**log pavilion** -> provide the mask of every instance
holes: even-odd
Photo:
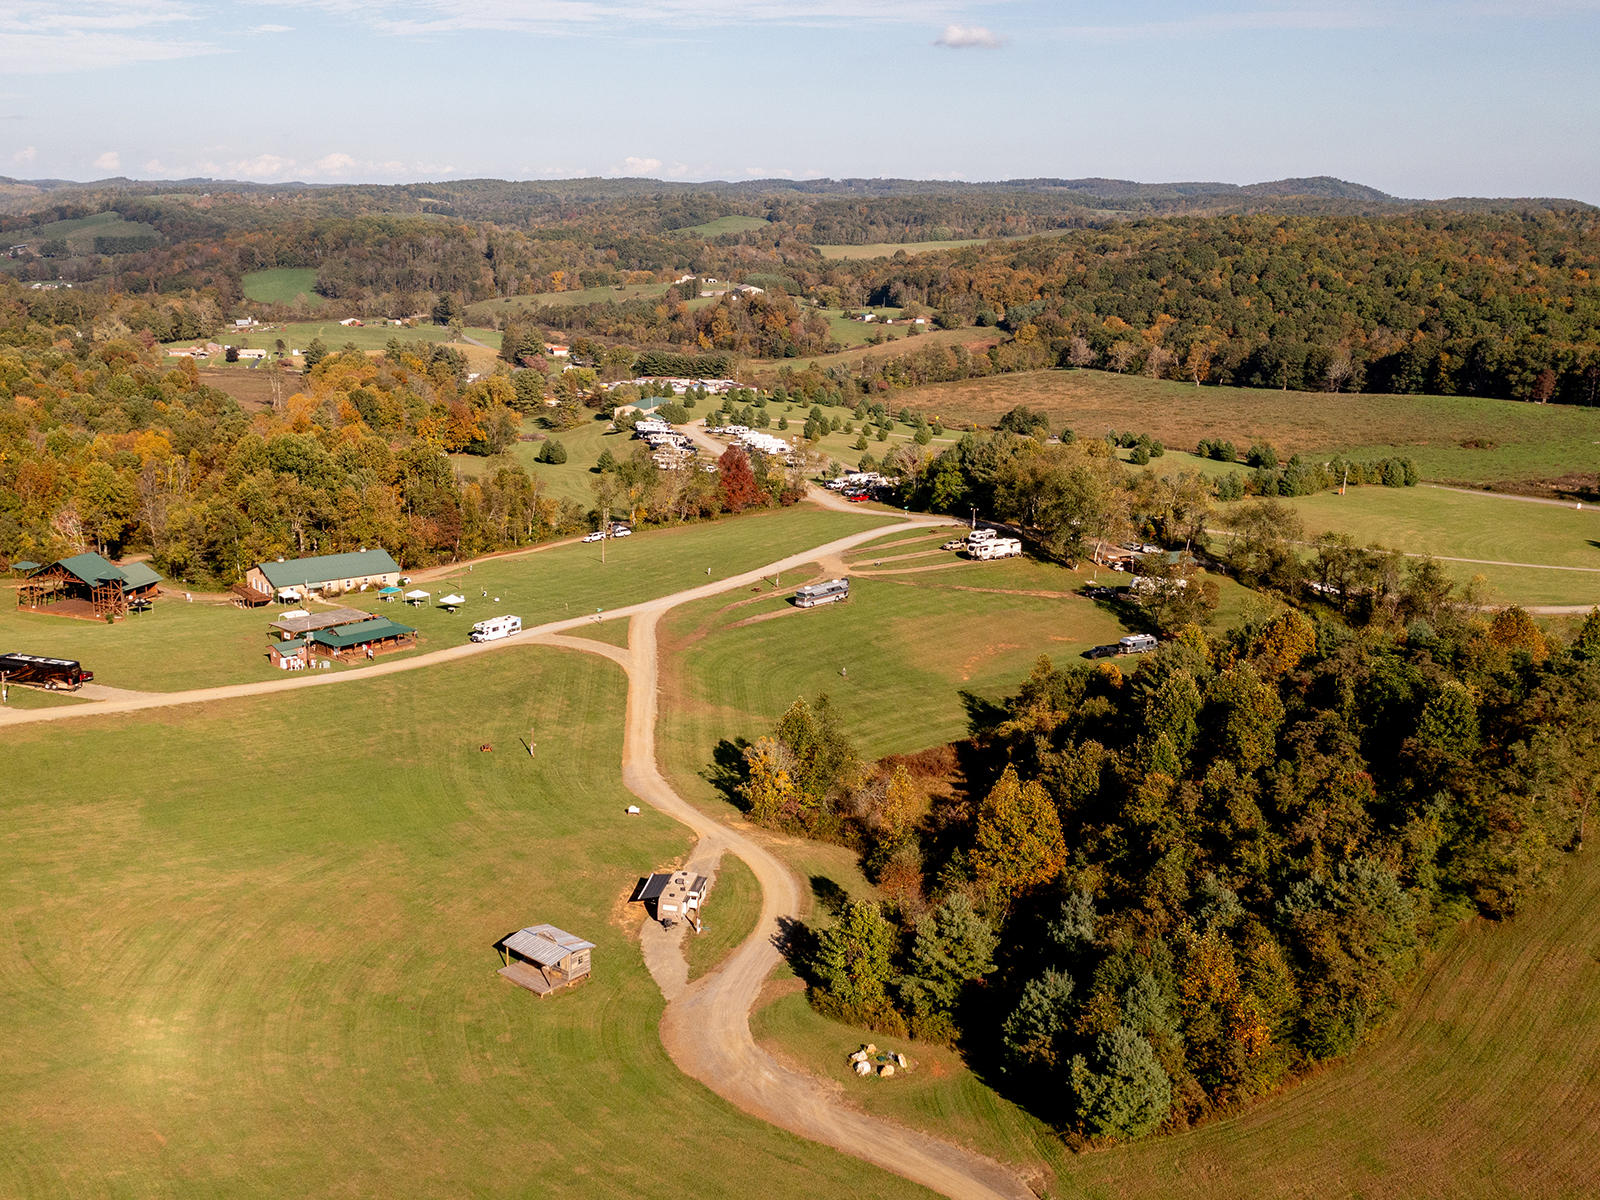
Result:
[[[560,989],[576,985],[590,974],[591,966],[590,954],[595,945],[547,923],[525,928],[504,938],[496,946],[505,964],[497,973],[542,997]]]
[[[161,577],[144,562],[115,565],[97,553],[90,552],[69,557],[32,569],[17,590],[19,608],[92,620],[120,619],[130,611],[143,611],[157,594]]]

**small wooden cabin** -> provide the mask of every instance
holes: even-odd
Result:
[[[590,974],[594,944],[549,924],[541,924],[525,928],[507,936],[496,946],[505,964],[498,973],[541,997],[580,982]]]

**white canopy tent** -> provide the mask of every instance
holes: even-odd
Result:
[[[415,606],[419,606],[430,598],[430,593],[421,589],[415,589],[405,593],[403,598],[406,602]]]
[[[465,597],[458,594],[450,594],[440,598],[439,605],[453,612],[456,607],[463,605],[466,601]]]

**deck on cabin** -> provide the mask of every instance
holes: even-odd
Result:
[[[587,978],[587,973],[571,978],[555,968],[542,969],[533,964],[521,961],[514,961],[498,970],[498,974],[541,997],[564,988],[575,986]]]

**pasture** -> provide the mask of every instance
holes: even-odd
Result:
[[[862,343],[851,345],[839,352],[796,359],[751,359],[750,367],[769,374],[767,387],[776,382],[776,369],[786,365],[798,368],[813,366],[826,369],[835,366],[849,368],[902,356],[928,347],[962,345],[973,353],[984,353],[1001,339],[999,335],[975,328],[941,329],[898,325],[879,328],[874,324],[841,323],[864,331],[863,337],[871,337],[875,329],[885,335],[885,341],[876,345]],[[911,393],[895,393],[886,397],[897,412],[903,397]],[[925,328],[926,332],[911,334],[911,328]],[[942,411],[928,407],[929,412]]]
[[[1362,543],[1449,558],[1485,560],[1528,566],[1501,567],[1492,579],[1485,563],[1443,563],[1450,572],[1463,580],[1481,572],[1499,594],[1490,599],[1527,604],[1600,604],[1600,509],[1539,504],[1487,493],[1462,493],[1428,486],[1406,489],[1372,487],[1352,488],[1342,497],[1332,491],[1288,501],[1305,521],[1308,538],[1329,530],[1348,532]],[[1539,570],[1538,566],[1581,568],[1585,570]]]
[[[598,477],[593,470],[603,449],[610,449],[615,457],[623,460],[642,444],[619,432],[608,432],[609,421],[589,420],[570,430],[548,431],[530,417],[522,422],[524,434],[542,433],[543,440],[519,441],[501,458],[460,454],[450,455],[454,468],[467,478],[477,478],[493,470],[504,457],[519,463],[536,479],[542,482],[547,494],[559,500],[570,500],[588,509],[595,503],[591,483]],[[568,462],[557,464],[540,462],[536,459],[548,440],[558,441],[568,452]]]
[[[709,239],[729,234],[745,233],[764,228],[770,223],[764,218],[746,215],[730,214],[695,225],[672,230],[670,232]]]
[[[314,287],[318,271],[314,268],[276,268],[247,273],[241,277],[241,287],[246,300],[278,305],[301,305],[317,309],[325,302],[325,298],[315,292]]]
[[[958,249],[970,246],[985,244],[989,239],[972,239],[887,243],[872,243],[849,245],[831,245],[819,244],[814,247],[824,259],[839,260],[860,260],[891,257],[898,253],[913,255],[932,251]]]
[[[556,292],[520,294],[477,302],[467,307],[467,319],[475,324],[491,325],[508,316],[520,316],[537,309],[549,307],[564,307],[658,297],[664,295],[669,285],[665,283],[616,286],[602,286]]]
[[[1368,460],[1401,453],[1415,459],[1425,479],[1488,485],[1557,480],[1579,473],[1593,477],[1600,468],[1600,410],[1469,397],[1362,395],[1282,392],[1269,389],[1203,387],[1089,370],[1057,370],[1006,375],[909,389],[892,403],[987,427],[1017,404],[1041,410],[1050,417],[1052,433],[1067,425],[1082,435],[1099,435],[1107,429],[1147,432],[1172,448],[1190,449],[1205,437],[1229,438],[1243,451],[1256,439],[1272,440],[1281,453],[1345,454]]]
[[[101,212],[78,218],[51,222],[6,232],[7,244],[27,244],[35,250],[44,241],[63,240],[74,255],[93,253],[95,237],[143,237],[164,240],[156,228],[148,223],[128,221],[118,212]]]
[[[517,613],[527,626],[612,609],[705,582],[708,565],[718,579],[883,521],[879,514],[842,514],[806,505],[713,522],[643,532],[606,544],[606,563],[601,562],[601,545],[570,542],[417,573],[417,585],[439,598],[455,590],[468,600],[454,615],[436,607],[380,602],[374,593],[354,594],[337,602],[389,617],[420,630],[422,651],[465,643],[473,623],[499,613]],[[152,611],[109,625],[17,610],[11,603],[0,605],[0,644],[32,653],[76,659],[95,672],[97,684],[140,691],[171,691],[283,676],[267,663],[268,623],[283,609],[272,606],[244,611],[215,596],[184,602],[182,585],[168,582]],[[334,669],[359,671],[360,665]]]
[[[573,652],[529,647],[428,672],[161,715],[13,729],[6,736],[8,787],[0,797],[6,869],[0,876],[0,943],[11,969],[0,995],[1,1193],[8,1195],[250,1196],[373,1195],[618,1197],[673,1192],[740,1198],[755,1171],[770,1196],[925,1197],[912,1185],[746,1118],[679,1073],[659,1044],[660,995],[642,966],[626,896],[639,874],[688,852],[687,831],[649,810],[630,818],[619,774],[624,678],[612,664]],[[543,1002],[496,976],[499,937],[546,920],[597,942],[591,980]],[[695,1154],[663,1153],[663,1140],[692,1134]],[[739,1161],[744,1171],[707,1174],[704,1161]],[[519,741],[532,730],[540,751],[530,759]]]

